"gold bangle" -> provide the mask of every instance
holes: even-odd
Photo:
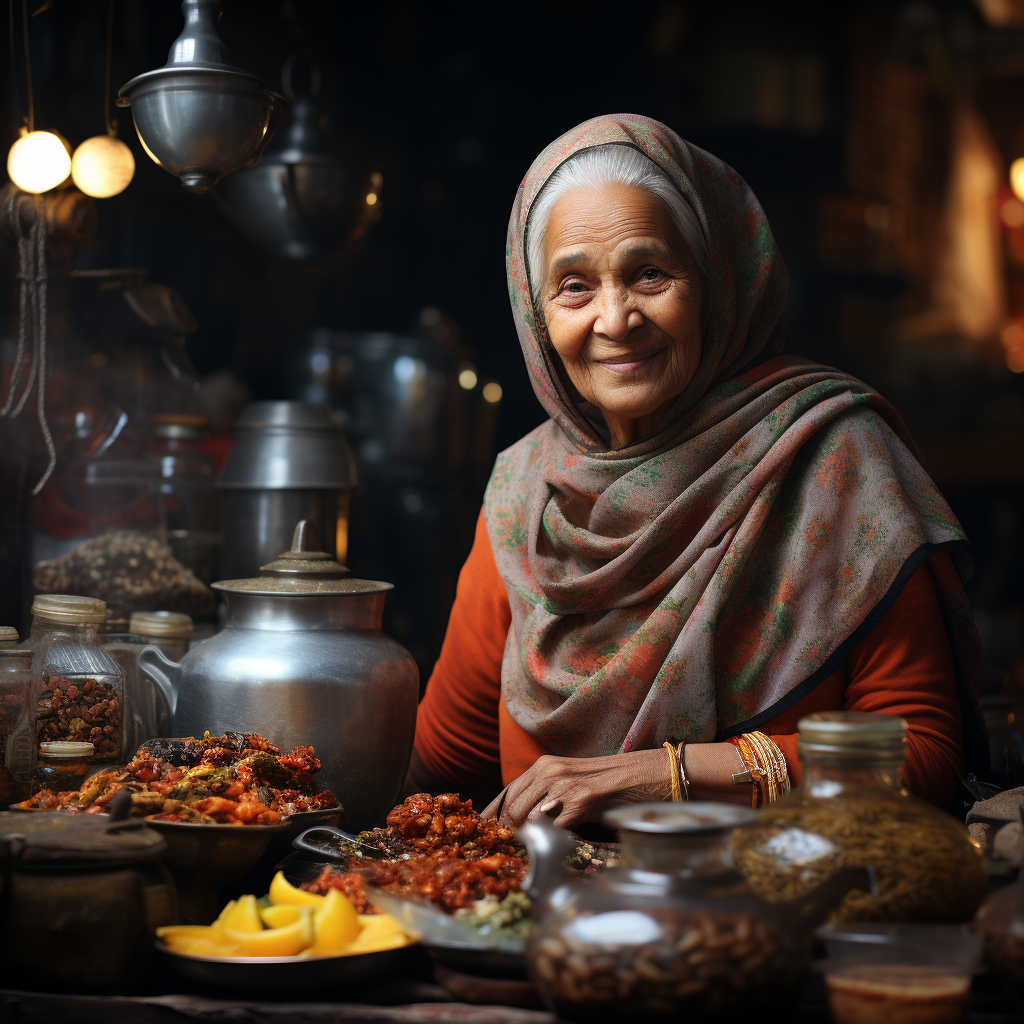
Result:
[[[678,765],[679,776],[683,792],[684,799],[688,802],[690,799],[689,787],[690,783],[685,771],[685,753],[686,741],[681,741],[676,748],[676,758]]]
[[[742,734],[736,738],[736,746],[749,778],[753,782],[751,800],[751,807],[756,810],[762,802],[765,773],[759,764],[748,734]]]
[[[679,776],[678,765],[675,748],[671,742],[667,741],[662,746],[667,752],[670,764],[670,778],[671,796],[672,802],[682,802],[682,795]]]
[[[758,767],[757,781],[761,789],[764,803],[774,803],[791,790],[785,758],[778,746],[766,735],[758,730],[738,737],[743,748]]]

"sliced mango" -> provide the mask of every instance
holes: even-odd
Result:
[[[218,933],[212,926],[194,925],[176,925],[156,928],[157,937],[168,944],[184,939],[202,938],[211,941],[215,941]]]
[[[235,945],[225,944],[219,941],[211,941],[200,938],[184,938],[175,942],[171,947],[173,951],[189,956],[224,957],[232,957],[240,955],[239,947]]]
[[[236,905],[236,900],[230,900],[225,906],[214,922],[209,927],[221,933],[223,933],[224,923],[233,910]]]
[[[361,931],[347,949],[353,953],[369,952],[403,947],[413,941],[394,918],[386,914],[380,915],[359,915],[359,921],[362,926]]]
[[[290,925],[260,931],[256,933],[235,931],[229,928],[224,929],[225,936],[230,943],[237,945],[239,956],[270,957],[293,956],[314,944],[315,934],[312,908],[303,908],[300,918]]]
[[[278,871],[271,883],[268,894],[272,905],[292,905],[314,907],[322,907],[325,897],[296,888],[289,883],[282,872]]]
[[[250,933],[260,932],[264,929],[256,903],[255,895],[246,895],[239,898],[231,909],[219,918],[217,924],[218,930]]]
[[[281,904],[283,905],[272,905],[259,909],[260,916],[266,928],[278,928],[292,924],[301,917],[303,908],[299,906]]]
[[[361,927],[358,916],[351,902],[339,890],[332,888],[324,899],[324,903],[315,913],[316,938],[313,948],[315,953],[326,954],[343,952],[360,933]]]

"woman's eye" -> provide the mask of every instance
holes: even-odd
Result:
[[[641,280],[647,282],[654,282],[663,276],[661,271],[653,267],[649,267],[642,271],[640,277]]]

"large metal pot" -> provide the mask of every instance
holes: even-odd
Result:
[[[235,426],[235,443],[215,484],[221,493],[221,575],[234,578],[249,577],[288,546],[296,521],[307,519],[315,524],[327,552],[345,561],[349,489],[356,484],[355,464],[344,434],[327,406],[302,402],[264,401],[247,404]]]
[[[317,781],[334,792],[343,807],[342,825],[353,830],[376,825],[396,801],[408,767],[414,736],[418,691],[418,667],[404,647],[380,632],[384,601],[391,584],[350,578],[347,570],[319,548],[315,527],[304,521],[297,525],[291,550],[260,570],[260,577],[212,584],[226,597],[227,621],[224,631],[192,648],[179,664],[168,659],[157,647],[146,647],[139,657],[139,666],[155,680],[171,708],[173,735],[202,735],[204,731],[259,732],[284,750],[300,744],[313,746],[323,765]]]

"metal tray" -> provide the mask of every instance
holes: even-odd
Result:
[[[271,992],[289,989],[297,992],[344,983],[349,987],[366,986],[396,972],[409,946],[391,950],[327,957],[269,957],[265,958],[243,957],[227,958],[195,956],[174,952],[158,940],[155,945],[167,965],[178,974],[195,982],[214,987],[240,989],[253,992]]]

